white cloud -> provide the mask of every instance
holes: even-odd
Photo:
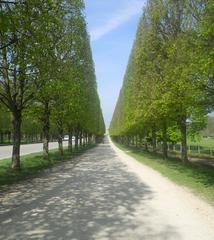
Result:
[[[129,4],[125,6],[122,10],[119,11],[105,22],[104,25],[96,27],[95,28],[90,30],[91,40],[94,41],[99,39],[113,30],[117,28],[123,24],[127,22],[133,17],[142,12],[143,4],[144,1],[142,0],[137,0],[135,1],[129,1]]]

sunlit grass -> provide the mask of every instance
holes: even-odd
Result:
[[[88,149],[93,147],[96,145],[91,145],[84,148],[71,152],[66,148],[65,149],[63,158],[61,157],[59,152],[57,149],[51,150],[50,151],[50,161],[43,160],[42,157],[42,152],[30,154],[21,157],[21,171],[19,172],[15,171],[11,169],[11,159],[8,159],[0,160],[0,185],[12,184],[23,179],[34,176],[35,175],[41,171],[42,169],[46,169],[51,167],[56,164],[62,161],[69,161],[75,156],[84,152]]]
[[[196,146],[200,146],[208,149],[214,149],[214,139],[212,138],[202,138],[196,141],[188,140],[188,145]]]
[[[173,158],[163,159],[160,155],[145,152],[139,149],[128,147],[114,142],[116,146],[125,151],[129,155],[133,157],[140,162],[141,162],[156,170],[173,181],[178,184],[189,188],[195,193],[199,195],[213,204],[214,196],[214,168],[206,165],[193,163],[190,162],[186,164],[182,163],[179,159]]]

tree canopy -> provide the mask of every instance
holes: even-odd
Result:
[[[213,30],[212,32],[213,24],[211,10],[213,6],[212,1],[194,0],[189,1],[185,0],[148,0],[139,24],[136,37],[124,79],[123,85],[110,126],[110,134],[124,139],[128,141],[129,137],[133,136],[137,137],[139,142],[143,139],[150,139],[154,150],[156,150],[156,142],[162,143],[162,150],[165,157],[167,157],[167,142],[182,141],[182,157],[183,161],[187,161],[187,135],[201,130],[205,126],[207,113],[212,109],[212,100],[208,92],[212,87],[213,73]]]
[[[95,71],[90,46],[90,39],[87,30],[84,13],[84,2],[81,0],[40,0],[36,1],[32,0],[26,1],[0,1],[0,101],[5,111],[1,118],[0,123],[8,118],[12,120],[12,126],[1,124],[0,130],[7,128],[12,133],[13,139],[13,146],[12,167],[15,169],[20,169],[20,144],[24,134],[28,134],[36,136],[42,135],[44,146],[44,159],[48,159],[48,143],[52,135],[58,140],[61,151],[63,155],[62,142],[64,134],[70,134],[71,137],[76,134],[76,139],[89,138],[93,135],[96,136],[102,136],[105,131],[105,127],[97,91]]]

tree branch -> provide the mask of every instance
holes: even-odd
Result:
[[[0,50],[2,50],[17,42],[18,42],[18,38],[13,38],[15,39],[10,39],[12,40],[8,43],[0,47]]]

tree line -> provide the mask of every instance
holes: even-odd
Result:
[[[188,161],[187,148],[187,136],[193,136],[206,126],[207,118],[207,113],[213,110],[214,76],[214,3],[212,0],[148,0],[139,23],[135,41],[133,46],[123,84],[110,126],[110,135],[123,143],[129,144],[132,142],[143,145],[147,148],[149,143],[152,147],[154,152],[157,151],[157,143],[161,144],[164,157],[168,156],[168,143],[181,142],[182,147],[181,156],[184,162]]]
[[[16,0],[12,1],[0,1],[0,115],[0,126],[1,138],[7,133],[6,138],[12,137],[13,146],[12,161],[12,169],[20,170],[20,144],[22,139],[31,135],[32,138],[43,139],[43,158],[49,160],[49,143],[51,137],[58,140],[60,153],[63,155],[63,139],[65,134],[69,134],[69,150],[72,151],[72,136],[75,136],[75,148],[79,145],[85,144],[103,135],[105,131],[105,127],[97,90],[95,71],[90,44],[90,40],[84,15],[84,2],[80,0]]]

